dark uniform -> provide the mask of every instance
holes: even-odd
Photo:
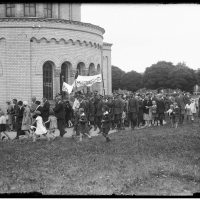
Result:
[[[101,122],[103,113],[102,108],[104,105],[102,98],[100,98],[100,99],[97,106],[96,119],[97,124],[96,124],[98,127],[101,133]]]
[[[102,122],[101,120],[102,124],[102,128],[101,126],[102,130],[102,134],[106,139],[107,142],[111,140],[108,138],[108,134],[110,129],[110,125],[111,119],[110,115],[108,111],[105,111],[102,116]]]
[[[114,117],[113,113],[114,109],[114,99],[113,101],[112,97],[110,97],[108,102],[107,103],[108,108],[109,110],[108,111],[110,115],[112,127],[113,130],[114,128]]]
[[[91,98],[88,103],[89,103],[89,120],[91,125],[94,125],[94,110],[95,112],[94,104]]]
[[[120,122],[121,120],[120,119],[122,111],[120,110],[122,110],[121,106],[122,104],[121,99],[120,101],[116,95],[114,102],[113,109],[114,118],[114,122],[117,124],[117,128],[120,129]]]
[[[99,99],[97,95],[95,95],[94,98],[94,124],[95,122],[94,126],[95,124],[95,129],[94,130],[98,129],[97,128],[97,122],[98,124],[97,119],[97,115],[96,117],[98,102],[99,104]]]
[[[56,102],[55,108],[53,109],[55,113],[55,115],[57,119],[58,124],[58,128],[60,132],[60,136],[63,137],[65,133],[64,126],[65,113],[63,104],[60,100],[57,104]]]
[[[137,99],[134,98],[136,97],[132,97],[130,100],[129,98],[128,105],[129,118],[131,122],[131,127],[133,130],[136,125],[137,121],[137,114],[139,111],[139,104]]]

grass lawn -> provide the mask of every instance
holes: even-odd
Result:
[[[110,134],[111,142],[106,144],[104,137],[100,136],[95,137],[90,140],[86,139],[81,143],[69,138],[59,138],[52,142],[48,142],[45,140],[39,140],[35,143],[30,140],[23,140],[8,142],[0,141],[0,193],[32,192],[35,191],[45,194],[84,195],[110,195],[114,194],[119,195],[191,195],[196,192],[200,192],[200,142],[199,119],[193,124],[186,124],[175,129],[170,127],[169,123],[161,127],[154,127],[132,131],[124,131],[120,133],[114,133]]]

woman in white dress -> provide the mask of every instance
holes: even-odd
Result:
[[[36,129],[33,134],[33,142],[36,142],[36,135],[43,135],[48,139],[46,140],[50,141],[50,139],[47,135],[47,130],[45,126],[41,116],[41,112],[40,111],[36,111],[32,114],[35,116],[36,116],[35,122],[31,125],[31,129],[37,128]],[[36,127],[32,125],[34,124],[36,123]]]
[[[192,123],[194,121],[194,117],[197,113],[197,108],[198,106],[196,101],[194,100],[196,99],[191,99],[191,103],[190,106],[191,104],[192,118]]]

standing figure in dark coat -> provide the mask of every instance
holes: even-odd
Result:
[[[94,118],[95,126],[94,131],[96,131],[97,127],[97,122],[98,124],[97,119],[97,115],[96,117],[98,102],[99,102],[99,98],[97,93],[99,92],[97,91],[95,91],[94,94]]]
[[[162,100],[160,95],[159,94],[156,102],[157,106],[157,108],[158,120],[160,121],[160,125],[163,126],[163,121],[165,109],[165,104],[163,98]]]
[[[44,122],[48,121],[49,115],[50,104],[46,97],[43,97],[43,105],[42,109],[38,108],[41,109],[38,111],[42,110],[42,116],[43,122]],[[49,128],[49,122],[45,124],[47,129],[48,128]]]
[[[111,121],[112,129],[114,129],[114,118],[113,111],[114,105],[114,101],[112,96],[111,95],[108,99],[107,105],[108,107],[108,111],[110,115]]]
[[[90,124],[90,125],[94,125],[94,110],[95,112],[94,103],[94,98],[92,97],[90,98],[88,104],[89,102],[89,119],[88,117]]]
[[[71,119],[72,115],[72,107],[67,99],[65,109],[65,121],[68,127],[71,127],[72,125]]]
[[[138,98],[139,109],[138,116],[138,127],[140,128],[142,126],[143,122],[143,101],[140,95]]]
[[[63,104],[59,95],[57,98],[56,96],[56,104],[54,110],[53,108],[56,117],[57,119],[58,124],[58,128],[60,132],[60,136],[63,137],[66,132],[65,133],[64,126],[64,122],[65,116]]]
[[[128,110],[129,118],[131,123],[131,127],[133,131],[136,125],[137,120],[135,119],[137,119],[137,115],[139,111],[139,107],[138,100],[134,97],[136,96],[132,95],[128,102]]]
[[[118,132],[120,130],[121,130],[120,124],[121,122],[122,106],[122,103],[120,99],[119,98],[119,94],[115,96],[114,104],[113,108],[114,112],[113,110],[114,117],[114,121],[117,125]]]
[[[13,130],[16,131],[17,131],[17,125],[16,121],[18,108],[17,101],[17,99],[13,99],[13,105],[14,103],[12,115],[13,119]]]
[[[100,134],[101,132],[101,122],[103,113],[102,108],[104,105],[103,100],[103,96],[101,95],[99,95],[100,97],[97,107],[96,117],[97,121],[96,120],[97,124],[98,129],[99,127],[99,132],[96,134]]]
[[[178,96],[177,103],[180,110],[180,114],[179,119],[180,124],[183,124],[185,112],[185,107],[184,98],[183,94],[181,94]]]
[[[17,130],[17,134],[15,139],[19,139],[20,134],[21,135],[25,135],[25,132],[21,130],[23,117],[24,110],[23,103],[24,102],[20,101],[17,103],[18,107],[16,120]]]
[[[108,111],[109,109],[108,107],[104,105],[102,108],[103,115],[102,116],[102,122],[101,120],[102,124],[102,128],[101,126],[102,131],[102,135],[105,137],[107,142],[111,141],[110,140],[110,137],[109,139],[108,134],[110,129],[110,125],[111,119],[110,115]]]
[[[149,96],[148,94],[147,94],[143,102],[143,116],[145,123],[145,127],[147,126],[151,126],[150,122],[152,119],[150,112],[150,108],[152,105],[152,101]]]
[[[37,106],[35,110],[36,111],[40,111],[42,117],[43,113],[43,109],[41,105],[41,102],[40,101],[36,101],[35,103]]]

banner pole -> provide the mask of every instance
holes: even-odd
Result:
[[[101,72],[103,84],[103,94],[105,97],[105,89],[104,85],[103,72],[103,45],[102,43],[101,52],[101,59],[102,57],[101,62]]]
[[[105,91],[104,82],[103,73],[103,69],[101,69],[102,78],[103,86],[103,94],[105,97]]]

